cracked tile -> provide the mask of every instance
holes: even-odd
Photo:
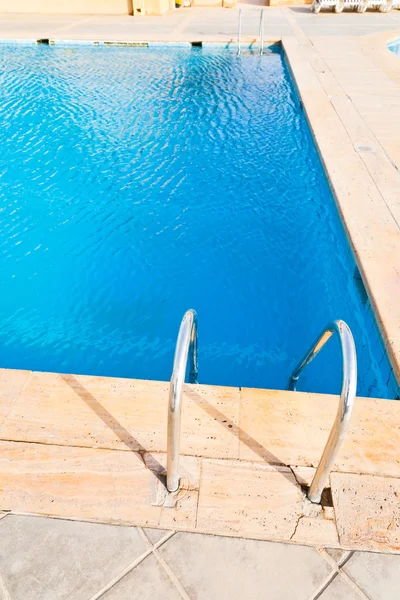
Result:
[[[296,529],[291,538],[292,541],[299,543],[311,544],[317,546],[323,545],[329,543],[332,545],[339,545],[339,541],[337,535],[336,525],[333,521],[325,519],[321,517],[308,517],[304,516],[299,519]]]
[[[203,460],[197,520],[197,528],[201,531],[209,533],[231,533],[245,537],[251,537],[283,541],[288,541],[295,530],[298,518],[302,513],[302,505],[303,495],[290,469],[286,467],[274,467],[255,463],[218,461]]]

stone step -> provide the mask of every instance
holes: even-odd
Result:
[[[332,503],[328,498],[322,506],[310,504],[303,489],[310,483],[337,410],[338,397],[305,393],[196,385],[185,387],[182,426],[181,488],[177,494],[168,494],[165,487],[166,435],[168,383],[160,382],[2,370],[0,376],[0,510],[102,522],[181,530],[321,546],[400,552],[400,477],[397,450],[399,446],[400,404],[394,401],[357,398],[349,433],[330,478]]]

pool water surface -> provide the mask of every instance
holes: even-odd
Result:
[[[120,48],[4,45],[0,49],[0,285],[0,367],[169,380],[180,319],[188,308],[195,308],[199,318],[199,383],[285,389],[291,372],[325,324],[336,318],[344,319],[353,330],[358,354],[359,395],[394,398],[397,389],[368,300],[344,234],[335,203],[281,53],[237,56],[234,51],[202,48]],[[341,365],[338,340],[333,339],[304,374],[298,389],[336,393],[341,387]]]

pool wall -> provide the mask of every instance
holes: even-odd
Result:
[[[400,267],[397,259],[400,255],[400,237],[398,225],[365,164],[362,153],[357,151],[348,132],[365,125],[344,92],[333,78],[329,78],[322,68],[312,67],[309,60],[312,47],[302,46],[296,38],[283,38],[282,43],[284,54],[306,114],[309,125],[331,186],[344,227],[373,309],[397,382],[400,381],[400,279]]]

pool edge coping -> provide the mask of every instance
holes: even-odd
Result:
[[[143,526],[158,526],[168,529],[188,529],[200,532],[302,544],[400,553],[396,529],[391,528],[392,514],[383,513],[376,521],[376,508],[394,488],[400,491],[400,464],[396,459],[397,446],[385,433],[393,428],[399,438],[400,402],[388,410],[387,400],[358,397],[346,451],[341,453],[329,476],[334,502],[311,514],[303,500],[301,486],[309,485],[338,405],[338,395],[192,384],[186,392],[185,427],[188,436],[182,437],[181,460],[185,496],[189,496],[187,509],[179,502],[175,511],[163,513],[163,521],[157,511],[175,507],[165,502],[165,490],[158,477],[165,469],[167,436],[165,426],[168,401],[168,382],[0,369],[0,378],[8,384],[7,393],[0,398],[0,441],[4,475],[0,493],[0,512],[23,513]],[[276,539],[276,492],[285,507],[293,492],[292,484],[296,489],[296,505],[305,527],[297,530],[298,518],[287,531],[286,513],[280,517],[279,535]],[[357,492],[368,497],[369,506],[362,525],[368,532],[360,539],[360,523],[352,527],[360,508],[351,501]],[[249,477],[251,503],[244,517],[237,521],[236,504],[243,499],[242,473]],[[200,500],[204,494],[210,499],[212,512],[231,510],[233,501],[233,517],[205,519],[208,503]],[[215,506],[216,497],[207,485],[216,480],[221,490],[234,490],[229,494],[223,493]],[[265,502],[270,506],[269,517],[274,530],[265,527]],[[247,519],[258,509],[260,518],[248,529]],[[93,485],[97,486],[95,498],[108,498],[108,503],[93,503]],[[314,432],[313,444],[306,443],[311,426]],[[268,494],[260,497],[260,478]],[[365,433],[377,421],[372,437]],[[136,411],[131,411],[133,393],[136,400]],[[117,510],[113,501],[118,497],[122,500]],[[377,524],[371,529],[368,517]],[[347,507],[341,504],[348,497]],[[132,489],[136,489],[132,503]]]
[[[349,157],[353,163],[357,154],[350,136],[330,100],[328,95],[306,55],[300,40],[293,36],[282,36],[282,49],[298,93],[304,108],[305,114],[333,193],[339,213],[349,241],[357,266],[361,273],[382,338],[387,353],[397,382],[400,383],[400,303],[392,306],[378,298],[379,294],[389,296],[385,288],[388,279],[382,276],[382,271],[393,274],[392,288],[395,290],[394,297],[400,298],[400,228],[395,234],[393,247],[388,246],[382,251],[382,233],[371,228],[369,232],[371,239],[369,249],[360,244],[360,236],[366,228],[365,221],[348,219],[350,204],[355,198],[349,191],[354,187],[354,171],[343,169],[343,157]],[[364,197],[368,197],[371,182],[379,193],[379,186],[358,156],[357,168],[363,179],[363,188],[358,193]],[[387,206],[382,203],[374,210],[377,223],[384,221],[396,223]],[[399,59],[384,45],[379,50],[379,59],[389,63]],[[379,42],[393,38],[393,30],[370,36]],[[339,134],[341,138],[339,145],[335,140]],[[357,214],[362,217],[362,210]],[[332,145],[328,153],[328,145]]]
[[[189,47],[193,44],[197,43],[201,43],[205,46],[219,46],[224,45],[234,48],[238,48],[238,41],[236,36],[228,35],[216,35],[208,36],[204,35],[162,36],[157,35],[153,36],[147,34],[145,37],[139,37],[131,36],[119,39],[95,37],[91,38],[73,37],[65,37],[49,36],[40,38],[36,37],[0,37],[0,44],[39,44],[44,40],[48,40],[50,45],[97,45],[101,46],[138,47],[142,46],[155,47],[162,45],[174,47]],[[241,39],[241,45],[249,45],[246,47],[259,47],[260,43],[258,36],[243,35]],[[282,36],[268,36],[264,39],[264,43],[267,47],[273,45],[281,45],[282,40]]]

